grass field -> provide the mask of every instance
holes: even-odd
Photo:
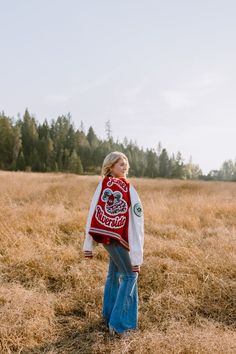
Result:
[[[0,353],[116,353],[146,353],[175,354],[236,353],[236,183],[155,179],[155,180],[130,178],[138,192],[144,206],[145,226],[144,260],[138,280],[139,302],[139,328],[132,337],[111,339],[101,319],[102,299],[108,264],[108,256],[100,244],[94,248],[94,259],[84,259],[82,249],[85,225],[90,202],[100,176],[79,176],[71,174],[54,174],[11,172],[0,171],[0,266],[1,270],[0,289]]]

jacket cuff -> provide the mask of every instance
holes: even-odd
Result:
[[[92,258],[93,256],[93,255],[92,251],[85,250],[84,253],[84,257],[88,257]]]
[[[140,265],[136,265],[132,266],[132,271],[135,272],[140,272]]]

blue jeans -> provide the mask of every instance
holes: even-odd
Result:
[[[108,325],[116,331],[116,332],[121,333],[129,329],[136,329],[138,322],[138,272],[133,272],[129,253],[117,240],[111,239],[111,244],[102,244],[109,254],[109,264],[107,277],[104,290],[103,309],[103,317]]]

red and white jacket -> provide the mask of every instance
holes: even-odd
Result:
[[[122,246],[129,251],[133,271],[139,272],[143,261],[144,233],[144,221],[143,208],[137,192],[133,186],[124,178],[117,178],[110,176],[105,176],[99,183],[96,189],[91,202],[86,225],[85,238],[83,247],[84,257],[93,257],[93,250],[95,242],[109,243],[111,237],[119,241]]]

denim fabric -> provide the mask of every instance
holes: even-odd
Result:
[[[111,244],[103,244],[103,247],[109,252],[109,263],[107,277],[104,289],[103,310],[103,317],[108,325],[118,333],[122,333],[130,329],[136,329],[138,324],[138,272],[133,272],[129,253],[116,239],[111,239]]]

